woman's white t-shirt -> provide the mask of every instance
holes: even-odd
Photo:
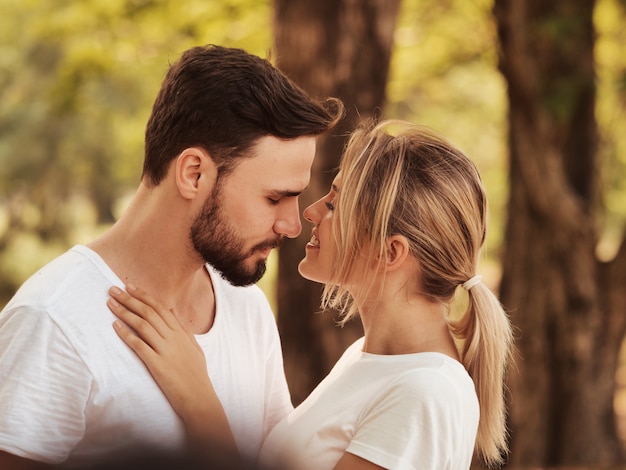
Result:
[[[265,441],[261,455],[261,462],[269,467],[305,470],[331,470],[346,451],[383,467],[391,469],[448,470],[467,470],[471,464],[479,417],[479,406],[473,382],[464,367],[457,361],[443,354],[430,352],[400,355],[376,355],[362,352],[363,342],[363,337],[348,348],[331,372],[302,404],[276,426]]]

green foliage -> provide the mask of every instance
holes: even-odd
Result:
[[[602,220],[603,232],[598,247],[598,256],[609,260],[615,253],[622,237],[626,218],[626,143],[626,45],[626,31],[623,26],[626,19],[626,0],[599,0],[593,16],[597,31],[596,48],[595,52],[598,89],[596,115],[600,130],[600,148],[599,157],[605,214]]]
[[[0,0],[0,181],[0,306],[28,275],[73,243],[88,241],[111,224],[138,183],[143,155],[143,132],[152,102],[170,61],[175,60],[183,50],[196,44],[216,43],[243,48],[265,57],[272,45],[270,0],[47,0]],[[497,69],[496,27],[491,14],[492,0],[403,0],[396,31],[385,116],[407,119],[428,126],[451,138],[475,160],[485,181],[491,208],[487,270],[494,269],[496,279],[507,195],[506,154],[506,87]],[[599,0],[596,8],[598,93],[597,115],[601,130],[601,155],[607,213],[600,251],[610,257],[626,215],[626,135],[626,67],[624,17],[624,0]],[[559,21],[545,26],[547,34],[564,34],[571,25]]]
[[[204,0],[167,1],[147,0],[52,0],[45,2],[33,0],[0,0],[0,90],[2,98],[0,102],[0,300],[1,304],[30,273],[73,243],[87,241],[114,221],[120,201],[138,183],[143,156],[143,132],[152,102],[170,61],[175,60],[183,50],[197,44],[216,43],[243,48],[265,56],[271,45],[269,1],[239,0],[218,1]]]

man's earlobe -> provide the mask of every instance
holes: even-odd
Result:
[[[176,159],[175,169],[176,183],[179,191],[182,197],[188,199],[193,199],[200,193],[204,193],[207,189],[211,190],[216,179],[217,175],[217,168],[215,164],[208,154],[202,148],[192,147],[182,151]],[[211,188],[203,188],[202,184],[210,184]]]

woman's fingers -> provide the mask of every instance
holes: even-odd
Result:
[[[111,311],[127,326],[135,332],[128,333],[136,335],[137,340],[143,340],[157,353],[171,354],[177,346],[172,347],[169,343],[176,345],[189,343],[197,349],[201,350],[191,330],[180,321],[177,314],[173,309],[168,310],[154,298],[141,289],[128,284],[126,292],[115,286],[110,288],[109,292],[111,296],[107,303]],[[127,337],[122,337],[128,345],[131,340],[135,345],[135,339]]]
[[[173,317],[172,313],[153,297],[143,290],[131,284],[127,284],[126,287],[127,293],[133,298],[140,301],[144,304],[152,309],[168,327],[172,328],[176,326],[177,320]]]
[[[108,299],[107,305],[112,312],[128,327],[123,331],[128,334],[121,338],[130,346],[127,335],[135,336],[136,340],[144,342],[151,348],[155,350],[158,348],[159,342],[163,340],[162,335],[151,321],[146,320],[139,314],[134,311],[129,310],[126,306],[120,303],[113,297]],[[162,324],[160,328],[165,328]],[[152,317],[152,321],[156,320]]]
[[[137,335],[127,326],[121,320],[116,320],[113,324],[115,330],[118,335],[135,353],[146,366],[151,374],[160,386],[168,367],[167,363],[164,363],[162,358],[158,352],[153,349],[150,345]]]
[[[138,336],[121,320],[116,320],[113,325],[117,334],[138,356],[145,364],[151,364],[156,359],[158,355],[150,345]]]
[[[131,284],[127,284],[125,292],[120,289],[117,289],[115,298],[126,306],[129,310],[133,311],[151,323],[156,327],[162,324],[166,325],[170,328],[174,329],[180,325],[176,316],[153,297],[143,290]],[[152,316],[157,316],[161,322],[157,320],[152,320]]]
[[[169,327],[158,312],[154,308],[119,288],[114,286],[109,291],[111,298],[108,303],[109,308],[113,311],[113,313],[134,329],[141,328],[138,331],[144,332],[143,322],[145,322],[161,336],[165,335]]]

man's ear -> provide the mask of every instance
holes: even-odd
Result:
[[[217,177],[217,167],[212,159],[204,149],[197,147],[191,147],[182,151],[176,159],[174,168],[176,184],[179,192],[184,199],[193,199],[201,192],[205,198],[207,191],[212,191]]]
[[[410,253],[408,239],[402,235],[393,235],[388,237],[385,244],[385,253],[386,257],[385,264],[387,271],[394,271],[403,265]]]

